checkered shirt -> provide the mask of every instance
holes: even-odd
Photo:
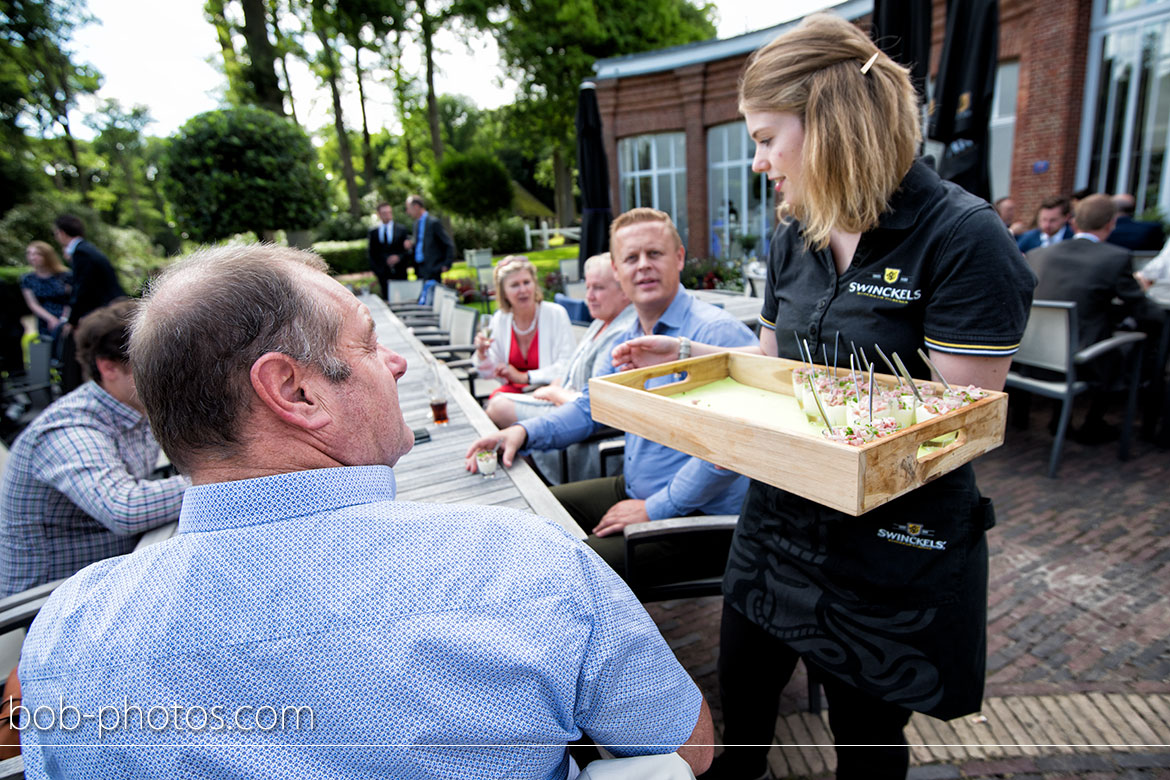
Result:
[[[0,596],[6,596],[49,581],[66,577],[95,561],[131,552],[142,532],[177,519],[187,479],[183,477],[147,481],[155,466],[160,450],[143,415],[112,397],[95,382],[88,382],[51,405],[24,430],[13,445],[0,488]]]
[[[632,593],[601,559],[551,521],[506,508],[394,502],[394,475],[386,466],[318,470],[192,487],[185,496],[178,536],[130,555],[90,566],[56,591],[29,632],[20,668],[25,707],[66,704],[92,714],[102,707],[176,708],[184,728],[166,727],[161,708],[149,728],[130,710],[129,725],[98,737],[93,720],[72,731],[24,729],[22,738],[26,776],[110,777],[485,778],[565,778],[569,765],[565,745],[585,732],[620,756],[671,752],[687,740],[697,720],[702,697]],[[311,707],[312,727],[303,714],[297,727],[266,712],[258,729],[251,720],[262,708]],[[199,727],[212,707],[221,707],[225,727],[185,728],[190,713]],[[247,731],[231,726],[242,710]]]

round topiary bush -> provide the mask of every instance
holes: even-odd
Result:
[[[191,118],[170,139],[163,163],[163,188],[174,209],[179,229],[198,241],[210,241],[248,231],[309,229],[319,224],[328,215],[328,185],[308,135],[292,121],[260,108],[246,106],[207,112]]]
[[[446,155],[437,169],[432,187],[434,195],[440,205],[451,213],[477,220],[489,220],[510,210],[512,199],[512,182],[507,170],[494,156],[478,152],[465,153],[453,153]]]

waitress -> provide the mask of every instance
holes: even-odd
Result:
[[[914,155],[921,141],[917,100],[906,70],[888,58],[852,23],[819,13],[754,53],[740,83],[740,109],[757,147],[752,170],[766,174],[782,199],[781,220],[771,242],[759,349],[767,355],[799,359],[794,332],[818,355],[824,343],[832,353],[835,337],[910,357],[922,346],[950,383],[1000,390],[1027,320],[1035,280],[991,205],[939,177]],[[765,778],[780,694],[800,657],[823,683],[836,742],[838,778],[905,778],[910,757],[903,732],[913,710],[946,719],[976,711],[981,707],[986,652],[987,530],[995,521],[989,501],[980,495],[969,464],[857,518],[754,480],[749,488],[726,567],[719,667],[726,745],[747,745],[724,751],[705,778]],[[647,336],[615,349],[615,362],[646,365],[678,357],[679,339]],[[889,540],[889,535],[916,532],[936,543],[913,547]],[[704,355],[717,349],[694,343],[691,354]]]

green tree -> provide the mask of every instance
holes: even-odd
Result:
[[[481,220],[498,216],[510,208],[512,197],[511,179],[503,165],[490,154],[483,152],[458,153],[452,151],[438,165],[432,186],[434,195],[440,205],[455,214]]]
[[[147,232],[147,204],[143,196],[145,188],[144,157],[144,129],[153,121],[146,106],[138,105],[126,112],[116,100],[107,100],[97,114],[87,117],[86,124],[98,133],[92,144],[94,152],[104,157],[117,172],[118,186],[108,187],[113,199],[113,207],[119,210],[123,194],[128,205],[126,212],[121,218],[115,218],[115,223],[131,224],[140,231]]]
[[[75,107],[79,95],[95,93],[100,85],[101,75],[89,65],[75,63],[68,45],[74,29],[90,21],[83,3],[43,0],[28,2],[20,0],[0,0],[0,124],[6,145],[11,149],[23,148],[26,140],[22,127],[31,126],[42,138],[62,140],[70,164],[59,181],[67,181],[87,198],[89,174],[82,162],[80,147],[73,135],[70,114]]]
[[[229,103],[236,105],[256,105],[283,116],[284,112],[284,94],[275,70],[279,53],[269,37],[269,25],[279,32],[277,21],[278,6],[265,0],[240,0],[239,5],[242,12],[242,22],[238,21],[227,0],[205,0],[204,15],[215,29],[223,61],[223,71],[228,80],[227,98]],[[236,48],[236,32],[242,36],[242,50]]]
[[[164,160],[164,191],[172,204],[179,227],[197,241],[217,240],[239,232],[252,231],[258,236],[275,229],[308,229],[319,223],[328,213],[328,188],[309,137],[294,122],[253,106],[206,112],[191,119],[172,136]]]
[[[548,141],[547,153],[553,160],[557,216],[561,224],[569,224],[575,216],[572,197],[572,162],[574,155],[574,121],[579,83],[592,75],[592,64],[598,59],[709,39],[716,34],[711,19],[714,8],[709,4],[697,7],[684,0],[644,0],[635,4],[620,0],[463,0],[467,3],[479,3],[474,14],[480,27],[494,28],[502,57],[512,76],[521,83],[520,95],[529,134]],[[493,23],[488,11],[501,8],[507,12],[501,21]]]

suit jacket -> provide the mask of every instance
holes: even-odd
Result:
[[[407,251],[403,244],[409,233],[401,223],[393,221],[390,241],[382,242],[381,235],[382,222],[370,230],[368,236],[368,259],[371,270],[380,278],[403,280],[407,279],[407,269],[413,262],[413,254]],[[390,255],[399,255],[399,260],[394,266],[388,266],[387,261]]]
[[[443,269],[450,267],[454,261],[455,251],[454,243],[443,226],[440,219],[428,212],[425,221],[425,235],[421,237],[423,259],[416,269],[416,274],[422,279],[440,280]],[[418,234],[418,220],[414,227],[414,239],[416,248],[421,240]]]
[[[1038,229],[1034,229],[1021,235],[1018,239],[1018,244],[1021,251],[1026,254],[1032,250],[1041,247],[1041,231]],[[1062,242],[1071,239],[1075,232],[1072,228],[1070,224],[1066,223],[1059,233]]]
[[[1116,227],[1106,240],[1110,243],[1134,251],[1156,251],[1161,250],[1165,242],[1161,223],[1155,222],[1138,221],[1128,216],[1122,216],[1117,219]]]
[[[69,323],[75,327],[81,318],[94,310],[102,307],[126,295],[108,258],[90,242],[83,239],[74,247],[71,259],[74,278],[70,307]]]
[[[1076,302],[1079,327],[1078,350],[1109,337],[1114,329],[1114,323],[1127,316],[1142,318],[1153,316],[1152,306],[1133,277],[1129,252],[1119,247],[1082,238],[1076,238],[1029,252],[1025,258],[1039,279],[1033,298]],[[1116,311],[1113,304],[1114,297],[1122,301],[1121,309]]]

